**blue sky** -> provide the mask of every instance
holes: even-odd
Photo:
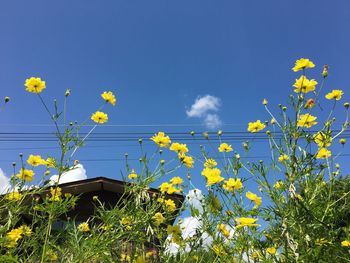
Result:
[[[101,105],[100,93],[107,90],[115,91],[118,106],[107,108],[112,126],[99,127],[96,132],[173,132],[205,131],[209,129],[203,123],[203,118],[189,118],[186,113],[198,96],[210,95],[219,99],[220,105],[215,112],[222,122],[220,129],[224,131],[245,131],[249,121],[270,119],[263,109],[260,101],[266,97],[275,111],[278,103],[286,103],[294,81],[300,75],[291,71],[295,60],[305,56],[315,62],[316,68],[310,71],[311,76],[319,80],[323,64],[330,64],[330,73],[325,90],[337,88],[345,90],[344,101],[348,100],[350,43],[350,3],[346,1],[227,1],[95,1],[86,0],[82,1],[1,1],[0,6],[0,59],[0,96],[11,96],[11,101],[0,115],[2,132],[48,132],[53,131],[48,117],[34,95],[25,92],[23,84],[26,78],[37,76],[45,80],[48,88],[41,94],[48,101],[57,98],[61,103],[66,88],[72,89],[69,105],[70,120],[84,120]],[[81,159],[89,177],[104,176],[120,179],[120,170],[124,170],[123,157],[125,152],[129,153],[130,158],[139,159],[138,144],[137,140],[125,142],[91,142],[77,154],[77,158]],[[0,166],[6,174],[11,175],[11,161],[18,161],[18,152],[48,155],[48,150],[42,148],[57,146],[51,142],[28,142],[0,141]],[[257,143],[252,157],[264,155],[263,143]],[[242,153],[241,142],[235,140],[232,144],[237,152]],[[155,148],[149,143],[145,143],[146,150],[151,152]],[[193,144],[190,148],[197,148],[199,144]]]

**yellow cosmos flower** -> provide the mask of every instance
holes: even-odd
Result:
[[[165,207],[166,205],[166,210],[170,212],[172,212],[176,210],[176,206],[174,201],[172,199],[168,199],[164,201]]]
[[[134,170],[133,168],[131,172],[128,176],[128,178],[132,180],[132,179],[136,179],[138,175],[137,175]]]
[[[283,188],[284,184],[281,180],[280,180],[276,182],[273,187],[278,190],[282,188]]]
[[[170,181],[171,184],[175,185],[179,185],[183,183],[183,179],[180,177],[173,177]]]
[[[330,151],[323,147],[324,148],[320,148],[316,156],[317,159],[325,159],[331,156],[332,155],[331,152],[332,151]]]
[[[317,124],[318,122],[314,121],[318,118],[309,114],[303,114],[305,115],[300,115],[298,120],[297,122],[297,126],[300,127],[305,127],[309,128]]]
[[[178,153],[187,153],[188,151],[187,145],[185,144],[183,144],[175,142],[176,143],[172,143],[169,149],[172,151],[174,151]]]
[[[204,164],[204,167],[213,168],[218,165],[217,164],[217,163],[214,159],[210,158],[208,160],[207,158]]]
[[[47,250],[45,255],[45,259],[51,262],[56,262],[58,260],[58,256],[53,250],[49,249],[50,250]]]
[[[323,132],[321,131],[314,135],[314,140],[317,145],[322,148],[330,146],[332,142],[332,138]]]
[[[162,225],[160,224],[164,223],[165,219],[163,215],[161,214],[163,213],[158,212],[151,218],[153,219],[153,223],[157,226]]]
[[[333,91],[325,95],[325,98],[329,100],[335,99],[336,100],[340,100],[343,94],[343,91],[341,90],[331,90]]]
[[[90,230],[89,224],[86,222],[84,222],[78,225],[78,231],[83,232],[89,232]]]
[[[206,177],[207,181],[207,186],[211,186],[212,185],[220,182],[224,180],[223,176],[222,178],[221,175],[221,170],[220,170],[217,168],[206,168],[202,170],[202,175]]]
[[[345,240],[341,242],[341,246],[344,247],[350,247],[350,241],[349,240]]]
[[[229,238],[230,236],[230,231],[227,229],[225,224],[219,224],[217,227],[219,231],[223,234],[224,237]]]
[[[11,192],[7,194],[6,194],[5,198],[10,201],[17,201],[22,199],[22,194],[17,191],[13,192]]]
[[[185,154],[181,153],[177,155],[179,156],[178,157],[182,164],[183,164],[188,168],[193,168],[194,161],[192,157],[190,156],[186,156]]]
[[[266,125],[260,122],[262,121],[258,120],[255,122],[250,122],[248,123],[248,127],[247,129],[248,131],[253,133],[258,132],[262,130],[266,127]]]
[[[131,218],[129,217],[123,217],[120,221],[121,224],[125,226],[126,225],[130,225],[131,223]]]
[[[237,224],[236,227],[237,228],[241,228],[246,226],[249,227],[256,227],[261,225],[257,224],[256,225],[256,221],[259,219],[250,218],[246,217],[240,217],[242,218],[237,218],[235,219]]]
[[[259,207],[262,203],[262,198],[251,192],[247,192],[246,195],[246,197],[255,203],[255,207]]]
[[[41,165],[46,165],[46,161],[43,159],[42,159],[40,155],[32,155],[32,154],[28,157],[27,162],[28,164],[33,166],[35,167]]]
[[[48,157],[45,161],[45,165],[50,168],[54,168],[56,164],[56,162],[54,158],[52,157]]]
[[[116,102],[116,99],[114,95],[111,91],[107,91],[109,92],[103,92],[101,95],[101,96],[106,102],[111,104],[111,105],[115,106]]]
[[[27,181],[28,182],[32,181],[33,177],[35,173],[31,170],[21,168],[19,173],[15,175],[17,176],[15,177],[17,177],[23,181]]]
[[[164,132],[158,132],[158,134],[156,134],[152,137],[150,139],[156,143],[159,147],[163,147],[165,148],[169,147],[169,146],[171,142],[170,138],[168,137],[170,136],[166,136]]]
[[[100,111],[96,111],[93,115],[92,113],[91,120],[92,120],[96,123],[102,124],[108,121],[108,115],[105,113]]]
[[[310,68],[314,68],[315,66],[315,64],[313,62],[306,58],[301,58],[297,60],[296,59],[295,65],[292,70],[295,72],[299,71],[303,69]]]
[[[42,90],[46,88],[46,86],[45,81],[41,80],[41,78],[31,77],[32,78],[26,79],[24,86],[26,86],[26,91],[33,93],[34,93],[38,94],[42,92]]]
[[[275,255],[277,251],[278,250],[274,247],[270,247],[266,249],[266,252],[271,255]]]
[[[233,151],[232,146],[226,143],[221,143],[218,149],[220,153],[221,152],[229,152]]]
[[[62,194],[61,190],[62,189],[58,187],[54,188],[51,187],[50,190],[51,196],[50,200],[53,201],[60,201],[61,199]]]
[[[289,159],[289,157],[285,154],[283,154],[279,156],[278,159],[279,162],[283,162]]]
[[[305,77],[307,76],[302,75],[298,80],[297,78],[293,86],[294,88],[295,86],[294,92],[298,93],[302,92],[303,93],[307,93],[315,90],[318,83],[318,82],[313,79],[310,80]]]
[[[243,185],[240,179],[239,178],[235,179],[233,178],[229,178],[229,180],[225,181],[224,182],[223,187],[225,190],[230,192],[236,190],[240,189],[244,186]]]
[[[17,229],[21,230],[23,235],[27,236],[31,236],[32,233],[32,229],[26,225],[23,225],[21,226]]]
[[[178,189],[171,184],[170,184],[166,182],[165,182],[161,184],[159,188],[160,188],[161,193],[166,193],[170,194],[177,193],[182,192],[180,191],[182,190]]]

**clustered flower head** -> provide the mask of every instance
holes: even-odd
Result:
[[[24,225],[20,226],[20,227],[13,229],[6,234],[7,244],[5,245],[9,248],[12,248],[16,246],[19,240],[24,236],[31,236],[32,232],[32,231],[28,226]]]
[[[336,100],[340,100],[342,98],[343,92],[342,90],[332,90],[331,92],[325,95],[325,98],[329,100],[333,100],[332,99]]]
[[[306,78],[307,77],[303,75],[298,79],[296,79],[295,84],[292,86],[296,88],[295,89],[294,92],[298,93],[303,92],[301,93],[306,93],[314,91],[316,89],[316,85],[319,84],[313,79],[310,80]]]
[[[220,182],[224,180],[224,179],[221,175],[221,170],[217,168],[207,168],[207,167],[203,169],[201,174],[205,177],[206,177],[207,181],[207,186],[211,186],[212,185]]]
[[[218,149],[220,153],[221,152],[229,152],[233,151],[232,146],[226,143],[221,143]]]
[[[308,68],[314,68],[315,66],[315,64],[311,61],[310,60],[305,58],[300,58],[302,59],[298,59],[295,63],[295,67],[294,65],[293,70],[295,72]]]
[[[33,170],[29,170],[27,169],[21,168],[18,174],[16,174],[16,178],[17,177],[23,181],[27,181],[28,182],[32,181],[33,177],[35,174]]]
[[[226,191],[230,192],[234,192],[232,191],[240,189],[244,186],[243,185],[240,178],[235,179],[233,178],[229,178],[229,179],[224,181],[223,187]]]
[[[159,147],[168,148],[171,142],[171,141],[169,136],[166,136],[164,132],[158,132],[158,134],[155,134],[152,138],[151,136],[151,140],[155,142]]]
[[[253,133],[258,132],[262,130],[266,127],[266,125],[260,122],[262,121],[258,120],[254,122],[249,122],[248,125],[247,131],[248,129],[248,131]]]
[[[96,112],[92,114],[91,119],[92,120],[96,123],[101,124],[102,124],[108,121],[108,115],[105,113],[100,111],[96,111]]]
[[[249,192],[246,193],[246,197],[255,203],[255,207],[254,205],[255,208],[259,207],[262,203],[262,198],[253,193],[249,191]]]
[[[188,149],[186,144],[183,144],[175,142],[176,143],[172,143],[169,149],[172,151],[174,151],[178,153],[182,153],[184,154],[188,152]]]
[[[310,128],[318,123],[319,122],[316,122],[317,117],[310,115],[312,114],[307,113],[307,114],[300,115],[298,120],[297,122],[297,126],[299,127],[303,127]]]

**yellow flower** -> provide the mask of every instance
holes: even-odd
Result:
[[[91,120],[92,120],[97,123],[102,124],[108,121],[108,115],[103,112],[100,111],[96,111],[93,115],[92,113]]]
[[[166,210],[170,212],[171,212],[175,211],[176,207],[175,203],[172,199],[168,199],[164,201],[165,207],[166,205]]]
[[[220,170],[217,168],[204,168],[202,172],[202,175],[206,177],[207,181],[207,186],[211,186],[212,185],[220,182],[224,180],[223,176],[222,178],[221,175],[221,170]]]
[[[156,256],[156,252],[152,250],[147,252],[146,252],[145,256],[146,258],[150,258],[154,256],[155,254]]]
[[[209,158],[210,159],[206,159],[204,165],[204,167],[213,168],[216,166],[217,166],[217,162],[213,159]]]
[[[137,175],[134,170],[133,168],[131,172],[128,176],[128,178],[131,179],[136,179],[138,175]]]
[[[188,168],[193,168],[194,161],[192,157],[190,156],[186,156],[185,154],[181,153],[177,155],[179,156],[178,157],[182,163],[183,164]]]
[[[237,222],[236,228],[241,228],[246,226],[249,227],[256,227],[261,225],[257,224],[256,225],[256,221],[259,219],[250,218],[246,217],[242,217],[240,218],[236,218],[236,222]]]
[[[341,242],[341,246],[344,247],[350,247],[350,241],[349,240],[345,240]]]
[[[111,105],[115,106],[116,102],[116,99],[114,95],[111,91],[107,92],[103,92],[101,95],[101,96],[106,102],[111,104]]]
[[[152,138],[151,136],[151,140],[152,140],[160,147],[165,147],[165,148],[169,147],[169,146],[171,142],[170,138],[168,137],[170,136],[166,136],[164,132],[158,132],[158,134],[155,134]]]
[[[53,201],[60,201],[61,199],[62,194],[61,190],[62,189],[58,187],[54,188],[51,187],[50,190],[51,196],[50,200]]]
[[[325,95],[325,98],[329,100],[335,99],[336,100],[340,100],[343,94],[343,91],[341,90],[331,90],[333,91]]]
[[[271,255],[275,255],[277,251],[278,250],[274,247],[270,247],[266,249],[266,252]]]
[[[232,146],[226,143],[221,143],[218,149],[220,153],[221,152],[229,152],[233,151]]]
[[[325,159],[331,156],[332,155],[331,152],[332,151],[330,151],[323,147],[324,148],[320,148],[316,156],[317,159]]]
[[[182,178],[178,177],[173,177],[170,181],[171,184],[178,185],[182,184],[183,182]]]
[[[216,244],[212,246],[212,248],[214,252],[217,256],[225,256],[227,255],[227,251],[226,253],[225,249],[222,244]]]
[[[19,173],[15,175],[17,176],[15,177],[17,177],[22,180],[25,181],[32,181],[33,177],[35,173],[31,170],[21,168]]]
[[[58,255],[52,250],[50,249],[46,251],[45,259],[50,261],[53,262],[57,261],[58,257]]]
[[[6,194],[5,198],[10,201],[17,201],[21,199],[22,198],[22,194],[17,191],[13,192],[11,192],[7,194]]]
[[[346,143],[346,139],[345,138],[341,138],[340,140],[339,138],[339,142],[341,145],[345,145]]]
[[[230,231],[227,229],[225,224],[220,224],[217,226],[219,231],[227,238],[231,237],[230,236]]]
[[[297,122],[297,126],[300,127],[305,127],[309,128],[317,124],[317,122],[315,120],[318,118],[309,114],[303,114],[305,115],[300,115],[298,120]]]
[[[151,218],[154,220],[154,224],[157,226],[158,226],[163,223],[164,223],[165,219],[163,215],[161,214],[163,213],[158,212]]]
[[[31,165],[35,167],[41,165],[45,165],[46,163],[47,162],[43,159],[42,159],[40,155],[33,155],[31,154],[27,160],[27,162],[30,166]]]
[[[179,225],[175,225],[175,226],[168,225],[167,228],[167,234],[170,235],[181,235],[181,230]]]
[[[284,183],[283,182],[279,180],[279,181],[276,182],[273,187],[278,190],[282,188],[284,185]]]
[[[78,231],[83,232],[89,232],[90,230],[89,224],[86,222],[84,222],[78,225]]]
[[[120,221],[121,224],[124,225],[130,225],[131,224],[131,220],[130,217],[123,217]]]
[[[224,180],[223,188],[227,191],[232,191],[237,190],[243,187],[243,185],[240,179],[239,178],[237,179],[229,178],[229,180],[225,181]]]
[[[161,184],[159,188],[160,188],[161,193],[166,193],[170,194],[177,193],[181,192],[180,189],[178,189],[171,184],[170,184],[166,182],[165,182]]]
[[[45,165],[50,168],[54,168],[56,164],[56,162],[54,158],[52,157],[48,157],[45,161]]]
[[[24,86],[26,86],[26,91],[33,93],[34,93],[38,94],[42,92],[42,90],[46,88],[46,86],[45,81],[42,81],[41,78],[32,77],[28,79],[26,79]]]
[[[292,70],[295,72],[299,71],[303,69],[310,68],[314,68],[315,66],[315,64],[311,61],[309,59],[303,58],[298,59],[295,63],[295,65]]]
[[[246,197],[255,203],[255,207],[257,207],[261,205],[262,203],[262,198],[257,196],[257,195],[251,192],[247,192],[246,195]]]
[[[124,253],[120,255],[120,261],[122,262],[126,262],[124,261],[129,262],[131,261],[131,259],[130,255],[124,254]]]
[[[248,127],[247,129],[248,131],[253,133],[258,132],[262,130],[266,127],[266,125],[260,122],[262,121],[258,120],[255,122],[250,122],[248,123]]]
[[[330,146],[332,142],[332,138],[323,132],[321,131],[319,132],[315,135],[314,134],[314,138],[315,144],[316,142],[319,147],[326,147]]]
[[[311,98],[312,99],[308,99],[305,104],[304,108],[309,109],[313,108],[315,104],[315,101]]]
[[[279,156],[278,159],[279,162],[283,162],[289,159],[289,157],[285,154],[283,154]]]
[[[11,248],[16,246],[18,241],[22,236],[23,232],[20,228],[16,228],[7,233],[6,236],[7,242],[6,247]]]
[[[20,228],[17,228],[21,230],[23,235],[27,236],[31,236],[32,232],[32,229],[26,225],[23,225],[19,227]]]
[[[293,86],[294,88],[295,86],[294,92],[298,93],[302,92],[303,93],[307,93],[315,90],[318,83],[318,82],[313,79],[310,80],[305,77],[307,76],[302,75],[298,80],[297,78]]]
[[[183,144],[175,142],[176,143],[172,143],[169,149],[178,153],[187,153],[188,151],[187,145],[185,144]]]

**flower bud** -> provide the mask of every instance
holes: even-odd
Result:
[[[5,103],[9,102],[10,101],[10,97],[6,96],[4,99]]]
[[[276,121],[273,117],[270,122],[273,126],[276,122]]]
[[[16,163],[14,162],[12,162],[12,166],[15,167],[16,165]]]
[[[20,153],[19,156],[21,159],[23,157],[23,153]]]
[[[262,103],[265,107],[268,103],[267,99],[264,98],[262,102]]]
[[[209,135],[208,132],[203,132],[203,135],[205,139],[209,139]]]
[[[162,165],[166,164],[165,163],[165,160],[161,160],[160,163]]]
[[[73,126],[73,122],[70,122],[69,125],[72,126]]]
[[[139,139],[138,140],[139,144],[142,144],[143,140],[141,138]]]
[[[329,67],[326,63],[323,67],[322,75],[325,79],[328,75],[328,69]]]
[[[347,110],[349,107],[349,103],[347,101],[345,104],[344,102],[344,106]]]
[[[299,102],[300,101],[303,101],[304,97],[301,93],[298,97]]]
[[[271,131],[269,130],[266,131],[267,136],[271,136]]]
[[[126,153],[124,154],[125,158],[128,158],[128,153]]]
[[[237,160],[240,160],[240,156],[241,155],[237,154],[235,156]]]
[[[339,142],[341,145],[345,145],[346,141],[346,139],[345,138],[341,138],[340,137]]]
[[[67,89],[65,93],[65,97],[66,97],[70,96],[71,90],[69,89]]]
[[[50,173],[50,170],[46,170],[44,174],[47,175],[51,174]]]
[[[191,136],[194,136],[196,134],[194,133],[196,132],[192,131],[190,132]]]
[[[335,166],[338,171],[340,168],[340,164],[338,163],[336,163]]]
[[[162,154],[163,152],[164,151],[160,149],[159,152],[159,154]]]
[[[217,136],[221,136],[223,132],[220,130],[219,130],[217,134],[219,135]]]
[[[307,109],[312,109],[310,108],[314,107],[315,103],[313,99],[311,98],[312,99],[308,99],[305,104],[304,108]]]
[[[282,106],[282,110],[285,112],[287,109],[288,108],[284,106],[283,108]]]

